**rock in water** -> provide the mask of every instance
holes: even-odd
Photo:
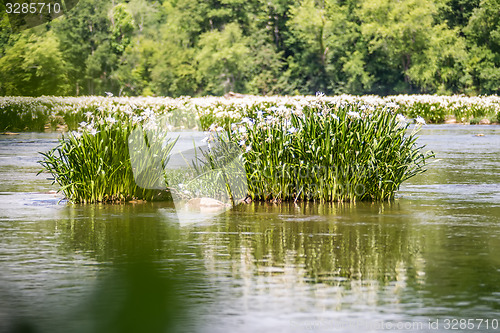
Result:
[[[204,197],[205,198],[194,198],[190,200],[186,203],[186,207],[188,210],[192,210],[204,212],[213,212],[226,209],[231,207],[231,205],[218,200],[212,198],[208,198]]]

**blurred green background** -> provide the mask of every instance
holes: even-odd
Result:
[[[499,94],[500,90],[500,0],[199,0],[152,0],[111,1],[82,0],[64,15],[46,24],[17,33],[13,31],[3,7],[0,22],[0,95],[102,95],[107,92],[122,96],[148,95],[177,96],[222,95],[230,91],[249,94],[314,94],[317,90],[326,93],[374,94],[431,93]]]

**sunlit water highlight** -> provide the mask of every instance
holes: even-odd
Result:
[[[255,204],[241,206],[202,222],[194,219],[178,224],[172,203],[112,205],[69,205],[51,191],[56,190],[46,174],[38,176],[37,153],[56,145],[55,135],[27,133],[12,137],[0,136],[0,331],[10,332],[21,328],[44,332],[122,332],[126,331],[235,332],[297,332],[310,331],[367,332],[399,327],[406,331],[447,331],[446,319],[474,319],[474,331],[486,331],[485,321],[500,320],[500,126],[427,125],[419,141],[435,152],[439,161],[429,167],[428,171],[404,184],[395,202],[376,204],[368,203],[323,205],[308,203],[275,205]]]

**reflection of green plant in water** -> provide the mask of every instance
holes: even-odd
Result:
[[[251,266],[240,269],[258,274],[283,274],[279,269],[289,268],[297,274],[304,274],[295,278],[316,282],[349,286],[352,281],[376,281],[383,286],[402,278],[416,281],[420,278],[417,271],[423,269],[420,256],[420,245],[417,238],[407,229],[379,222],[378,214],[387,206],[394,210],[390,203],[373,205],[363,204],[301,204],[300,207],[292,204],[272,205],[254,203],[239,207],[238,223],[228,223],[211,228],[208,233],[203,233],[203,241],[211,249],[215,249],[214,253],[206,251],[215,257],[206,260],[212,260],[229,255],[234,266],[243,262],[239,259],[244,251],[248,251],[252,257],[244,263]],[[355,223],[358,214],[364,217],[364,223]],[[339,217],[347,218],[354,223],[340,223]],[[366,210],[373,211],[373,219],[367,219]],[[239,268],[233,267],[232,271],[239,272]],[[399,222],[405,223],[403,214]],[[217,245],[216,249],[210,246]]]
[[[93,266],[99,268],[93,293],[87,296],[87,302],[79,309],[86,320],[84,324],[89,328],[84,332],[177,332],[196,331],[194,318],[199,311],[203,311],[204,300],[210,301],[211,294],[205,278],[203,264],[197,259],[201,257],[199,248],[187,245],[186,237],[176,224],[168,223],[157,210],[167,208],[170,203],[148,203],[139,205],[101,205],[67,206],[61,211],[62,215],[58,221],[58,240],[61,245],[59,251],[70,253],[78,252],[83,256],[89,256],[98,263]],[[189,297],[193,290],[197,291],[195,296]]]

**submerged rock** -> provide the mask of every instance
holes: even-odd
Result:
[[[214,212],[227,209],[232,207],[231,205],[215,199],[211,198],[204,197],[202,198],[194,198],[189,200],[185,205],[187,209],[193,211],[210,212]]]
[[[446,124],[454,124],[458,123],[457,119],[453,116],[449,116],[451,117],[447,117],[444,122]]]

